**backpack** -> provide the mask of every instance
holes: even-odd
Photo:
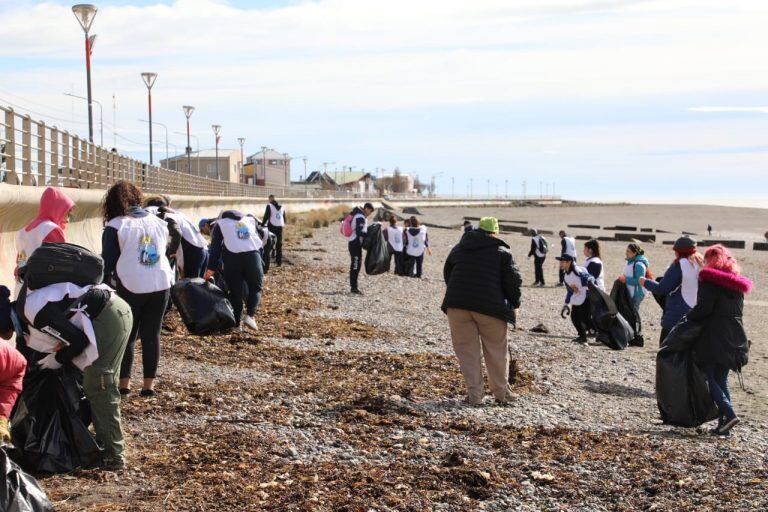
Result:
[[[24,279],[29,289],[34,290],[53,284],[69,282],[79,286],[96,285],[101,284],[104,276],[104,263],[101,257],[85,248],[70,243],[44,243],[30,255],[25,268]]]
[[[539,246],[539,251],[544,254],[546,255],[548,253],[549,249],[548,242],[544,237],[540,237]]]
[[[340,231],[341,235],[347,238],[351,236],[354,232],[353,225],[353,214],[349,214],[345,216],[340,225]]]

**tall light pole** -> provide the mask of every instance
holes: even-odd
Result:
[[[191,162],[191,156],[190,131],[190,118],[194,111],[194,106],[184,105],[183,109],[186,119],[186,128],[187,142],[186,151],[188,167],[188,172],[191,176],[192,173]],[[198,156],[198,163],[199,161],[199,154]]]
[[[265,184],[266,186],[266,155],[267,147],[265,146],[261,146],[262,154],[262,164],[263,176]]]
[[[288,187],[290,186],[289,161],[290,162],[288,153],[283,153],[284,159],[284,168],[285,182],[285,186]]]
[[[141,76],[147,88],[148,94],[148,110],[149,122],[148,120],[149,128],[149,149],[150,165],[153,165],[153,149],[152,126],[152,103],[151,90],[157,77],[157,74],[153,72],[142,72]]]
[[[92,102],[98,104],[100,111],[100,144],[103,148],[104,143],[103,138],[103,108],[101,103],[95,99],[91,99]],[[70,93],[65,92],[64,95],[75,98],[83,100],[88,101],[88,98],[77,95]]]
[[[455,196],[455,177],[452,177],[451,180],[451,197],[454,198]]]
[[[508,198],[508,179],[505,179],[505,198],[509,199]]]
[[[166,164],[170,170],[169,149],[169,145],[168,130],[167,126],[162,123],[156,122],[151,123],[160,126],[164,129],[165,133],[165,142]],[[141,119],[140,118],[139,122],[149,122],[149,121]],[[174,170],[178,170],[177,169],[174,163]]]
[[[241,137],[237,139],[237,140],[240,146],[241,159],[240,166],[240,171],[241,177],[239,181],[244,182],[245,177],[243,172],[244,166],[244,144],[246,140],[245,138]]]
[[[97,12],[97,6],[90,4],[77,4],[72,7],[73,12],[85,34],[85,53],[86,63],[87,85],[88,116],[89,124],[89,141],[93,144],[93,126],[92,103],[91,70],[91,55],[92,49],[97,35],[90,36],[89,32]]]
[[[220,180],[219,165],[219,154],[218,150],[220,138],[221,126],[215,124],[211,126],[215,136],[215,160],[216,172],[217,180]]]
[[[189,137],[195,138],[196,142],[196,152],[198,153],[197,164],[197,176],[200,176],[200,160],[199,156],[200,150],[199,137],[193,134],[186,133],[182,132],[173,132],[174,134],[183,136],[186,135]],[[190,166],[189,171],[191,175],[192,170]],[[189,162],[188,165],[192,165]]]
[[[473,178],[470,178],[470,198],[472,198],[473,194]]]

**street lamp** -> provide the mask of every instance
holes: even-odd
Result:
[[[215,135],[215,158],[216,172],[217,180],[220,180],[219,167],[218,161],[219,157],[218,149],[220,138],[221,125],[212,125],[212,129]]]
[[[148,120],[149,127],[149,147],[150,165],[153,165],[153,158],[152,119],[152,103],[151,90],[157,77],[157,74],[153,72],[142,72],[141,76],[148,90],[148,109],[149,121]]]
[[[196,152],[198,153],[197,164],[197,176],[200,176],[200,157],[199,159],[200,149],[199,139],[196,135],[182,132],[173,132],[174,134],[183,136],[186,135],[189,137],[195,138],[196,142]],[[191,175],[192,173],[191,166],[188,170]],[[188,165],[190,165],[189,163],[188,161]]]
[[[92,104],[91,71],[91,63],[90,61],[92,48],[96,39],[96,35],[90,36],[89,32],[97,12],[97,6],[90,4],[78,4],[71,7],[74,14],[85,33],[85,52],[86,62],[87,84],[88,117],[89,123],[89,141],[93,144],[93,127]]]
[[[166,167],[170,169],[170,164],[168,146],[169,148],[168,130],[167,126],[162,123],[157,122],[153,122],[141,119],[138,120],[141,122],[150,122],[148,123],[161,126],[165,131],[165,136],[166,158],[166,164],[169,167]],[[175,164],[174,162],[174,170],[177,170]]]
[[[192,106],[184,105],[183,109],[186,119],[186,125],[187,143],[186,150],[188,166],[188,172],[191,176],[192,173],[191,166],[191,155],[190,132],[190,123],[189,119],[194,111],[194,107]],[[199,154],[198,157],[199,160]]]
[[[103,109],[102,105],[98,100],[92,99],[91,101],[99,106],[100,110],[100,144],[103,148]],[[71,97],[88,101],[88,98],[73,94],[64,92],[64,95]]]
[[[241,137],[237,139],[237,140],[240,146],[241,152],[240,150],[241,155],[240,170],[241,176],[240,181],[244,182],[245,177],[243,172],[244,168],[244,149],[243,149],[246,139],[242,137]]]
[[[289,159],[289,154],[287,153],[283,153],[284,161],[285,186],[287,187],[290,185],[289,164],[290,160]]]

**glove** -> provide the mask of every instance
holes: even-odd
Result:
[[[9,422],[8,418],[0,417],[0,444],[11,444],[11,437],[9,429]]]
[[[208,281],[212,279],[215,272],[213,269],[207,269],[204,276],[204,280]]]
[[[50,353],[38,362],[38,364],[42,369],[55,370],[61,368],[62,364],[55,359],[56,353]]]
[[[569,305],[567,304],[565,304],[562,309],[560,313],[561,317],[564,318],[565,318],[570,315],[571,311],[571,309]]]

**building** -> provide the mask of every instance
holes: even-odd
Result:
[[[166,159],[160,161],[161,167],[189,174],[227,181],[236,183],[240,183],[240,176],[241,154],[239,149],[218,149],[218,174],[217,170],[216,149],[208,149],[197,152],[192,152],[189,158],[191,165],[191,173],[188,167],[188,159],[186,154],[179,155]]]
[[[286,153],[280,153],[271,149],[255,153],[246,158],[246,163],[243,169],[244,179],[244,183],[261,186],[274,187],[289,187],[291,182],[290,175],[291,157]]]
[[[365,196],[372,195],[375,191],[374,180],[372,174],[365,172],[339,171],[323,173],[334,182],[339,190],[349,191],[356,195]]]
[[[312,171],[302,183],[315,189],[320,190],[338,190],[338,185],[327,173],[320,171]]]

